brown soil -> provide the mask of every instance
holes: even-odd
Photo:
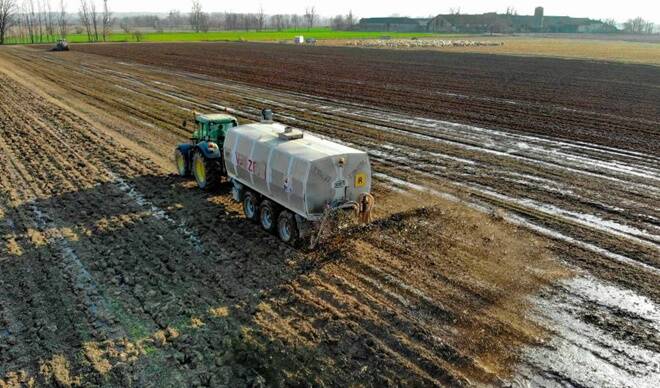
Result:
[[[256,85],[340,99],[419,115],[495,128],[503,128],[624,148],[659,153],[660,99],[658,67],[653,66],[617,64],[589,61],[417,51],[402,53],[395,50],[369,50],[339,47],[303,47],[262,43],[217,43],[163,44],[145,44],[79,45],[75,50],[230,79]]]
[[[643,178],[593,167],[588,171],[571,170],[560,164],[538,164],[542,157],[511,161],[506,156],[438,143],[417,136],[436,136],[436,131],[414,123],[405,136],[391,132],[395,124],[344,103],[264,90],[215,78],[136,65],[79,53],[56,54],[19,48],[0,50],[0,169],[8,172],[0,177],[0,287],[7,291],[0,295],[0,386],[17,382],[51,384],[59,380],[86,385],[303,385],[443,385],[505,383],[522,365],[562,383],[570,380],[527,363],[521,352],[529,346],[542,347],[553,337],[553,330],[539,323],[529,297],[543,295],[548,288],[563,295],[556,282],[572,275],[558,260],[659,301],[658,274],[558,240],[548,240],[502,220],[509,212],[655,268],[658,264],[653,244],[557,218],[455,182],[494,186],[495,191],[515,197],[530,198],[574,211],[595,213],[633,227],[645,228],[658,213],[653,193],[643,193],[636,187],[657,186]],[[230,105],[242,121],[253,118],[262,106],[275,103],[279,119],[369,149],[376,173],[456,195],[467,202],[507,209],[489,215],[382,178],[376,180],[376,221],[367,227],[350,227],[326,241],[318,251],[294,250],[245,221],[223,186],[219,192],[205,193],[172,174],[171,149],[189,134],[176,125],[194,109],[210,111]],[[621,338],[657,352],[657,338],[642,325],[631,326],[612,319]],[[552,190],[499,179],[508,171],[551,180],[559,187],[570,187],[574,194],[556,194]],[[611,311],[595,305],[593,311],[609,319]],[[622,153],[620,163],[631,162],[635,155]],[[603,325],[593,314],[581,319]],[[478,144],[467,137],[462,144]],[[323,103],[331,110],[321,114]]]

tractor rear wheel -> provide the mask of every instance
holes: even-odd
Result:
[[[183,177],[186,177],[190,175],[190,170],[189,165],[186,159],[188,159],[186,157],[181,150],[177,148],[175,151],[175,155],[174,156],[178,174]]]
[[[220,175],[217,167],[214,161],[208,159],[203,155],[201,151],[195,151],[192,161],[192,167],[193,173],[199,188],[205,190],[210,189],[216,186],[220,183]]]
[[[245,193],[243,201],[243,210],[245,215],[248,220],[255,222],[259,221],[259,205],[258,200],[255,194],[249,191]]]
[[[278,217],[277,226],[277,230],[279,238],[284,242],[291,245],[295,245],[298,239],[298,231],[294,215],[288,210],[283,210]]]
[[[269,200],[264,200],[261,204],[259,210],[259,220],[262,227],[266,232],[273,233],[277,226],[277,219],[276,208],[274,204]]]

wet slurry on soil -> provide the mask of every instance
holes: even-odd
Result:
[[[340,47],[309,47],[256,43],[208,43],[172,44],[149,43],[145,44],[81,45],[75,50],[106,56],[248,83],[268,89],[272,88],[353,102],[421,116],[493,128],[506,128],[539,135],[545,135],[625,149],[658,153],[658,122],[660,93],[657,88],[659,78],[656,66],[615,64],[605,62],[476,54],[417,51],[403,53],[395,50],[370,50]]]
[[[528,116],[530,106],[503,112],[502,106],[528,102],[529,92],[502,96],[487,88],[468,106],[455,81],[441,86],[437,72],[429,76],[447,99],[487,121],[460,120],[430,106],[419,112],[403,104],[396,110],[384,110],[394,99],[382,99],[384,105],[339,93],[320,80],[313,91],[287,83],[270,90],[256,67],[246,63],[231,76],[183,59],[156,67],[137,64],[131,48],[121,60],[75,52],[56,55],[28,48],[0,50],[0,288],[0,386],[26,384],[71,386],[256,385],[497,385],[654,386],[660,377],[659,198],[659,157],[641,141],[658,122],[657,114],[631,86],[658,88],[652,77],[642,86],[645,67],[597,64],[604,89],[625,95],[615,109],[588,106],[591,115],[626,133],[630,141],[624,146],[591,126],[578,99],[559,100],[552,86],[533,103],[548,106],[549,116]],[[376,214],[373,225],[349,227],[327,238],[319,250],[293,249],[244,220],[240,207],[231,202],[226,186],[208,194],[172,174],[171,149],[189,135],[177,125],[195,111],[230,109],[242,121],[253,120],[263,106],[272,107],[280,121],[369,151],[375,173]],[[263,46],[271,62],[287,61],[264,45],[238,45],[227,48],[241,62],[243,53]],[[578,64],[580,83],[566,88],[597,88]],[[524,75],[514,57],[509,65],[513,83],[537,84],[515,80]],[[375,53],[357,55],[357,64],[385,60]],[[522,116],[534,124],[521,129],[495,123],[519,122]],[[288,70],[269,82],[280,83],[299,77]],[[387,69],[381,64],[364,82],[383,77]],[[486,104],[485,98],[505,98],[517,103]],[[300,66],[317,66],[307,51]],[[381,93],[374,83],[359,86]],[[496,109],[491,116],[483,116],[487,105]],[[632,106],[626,98],[639,98],[639,107]],[[121,55],[108,45],[108,56]],[[183,45],[181,53],[200,48]],[[329,68],[324,79],[338,76]],[[429,91],[418,84],[419,96]]]

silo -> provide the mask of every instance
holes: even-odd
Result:
[[[535,8],[534,17],[534,28],[538,29],[542,29],[543,27],[544,12],[544,8],[542,7],[537,7]]]

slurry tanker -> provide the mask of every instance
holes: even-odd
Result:
[[[175,156],[178,172],[181,176],[193,176],[201,189],[208,189],[217,186],[225,179],[232,185],[232,195],[235,200],[242,203],[245,217],[261,226],[266,231],[277,234],[282,241],[292,244],[308,237],[314,245],[314,237],[330,214],[345,211],[353,212],[362,222],[368,222],[374,202],[371,192],[371,168],[369,158],[366,152],[327,140],[273,121],[271,110],[263,110],[261,122],[239,125],[235,117],[225,114],[195,114],[195,130],[191,142],[176,147]]]

